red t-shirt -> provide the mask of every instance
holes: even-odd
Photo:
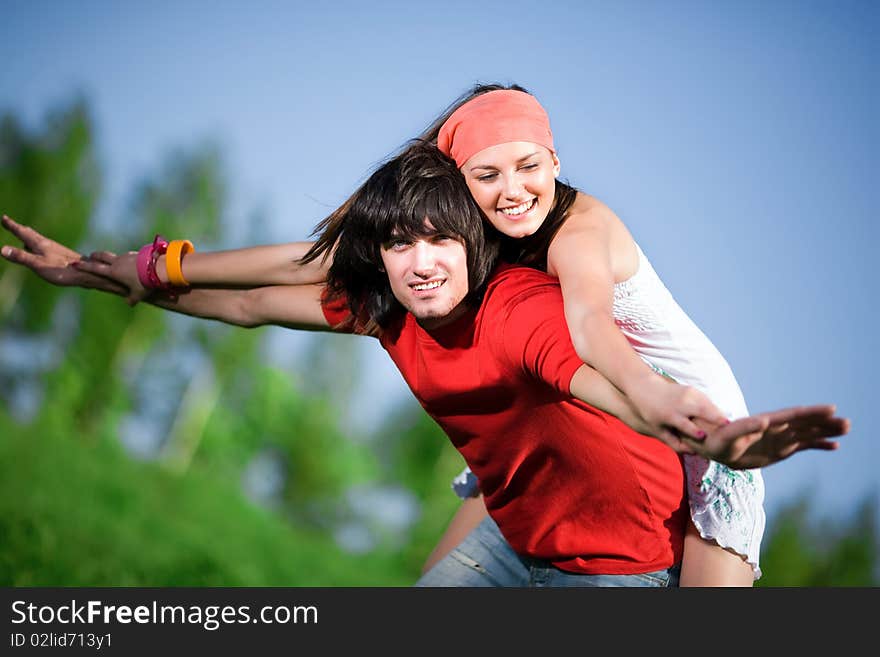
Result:
[[[379,337],[421,405],[444,430],[479,479],[487,509],[516,553],[547,560],[563,570],[589,574],[632,574],[666,568],[680,561],[686,517],[685,482],[681,458],[657,439],[638,434],[616,418],[570,397],[570,381],[582,363],[570,342],[558,280],[531,268],[502,265],[493,275],[482,304],[450,324],[429,332],[421,328],[410,313]],[[325,304],[324,314],[332,327],[348,316],[342,304]]]

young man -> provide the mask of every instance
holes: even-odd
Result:
[[[349,331],[377,337],[426,411],[438,422],[479,478],[491,521],[482,525],[513,558],[505,561],[518,569],[516,577],[494,581],[516,585],[675,585],[687,518],[683,471],[679,455],[657,439],[637,433],[643,423],[618,390],[578,358],[570,341],[557,282],[533,269],[495,265],[497,246],[482,234],[482,219],[454,165],[431,147],[411,150],[377,170],[354,198],[334,236],[335,249],[327,286],[266,287],[249,290],[194,290],[174,301],[158,298],[152,302],[163,307],[244,326],[278,324],[296,328]],[[834,449],[827,437],[846,433],[847,421],[833,417],[832,407],[812,407],[741,419],[725,426],[707,427],[704,441],[684,441],[684,448],[737,468],[762,467],[806,448]],[[7,220],[5,226],[21,237],[32,253],[4,248],[4,256],[57,283],[101,287],[100,281],[83,277],[107,273],[129,287],[136,281],[131,260],[105,255],[102,262],[85,263],[80,270],[52,269],[78,259],[78,255]],[[445,571],[440,580],[423,580],[423,584],[477,584]]]

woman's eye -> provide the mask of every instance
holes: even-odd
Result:
[[[478,177],[477,180],[478,180],[482,182],[488,182],[496,178],[497,177],[497,173],[493,173],[489,174],[486,174]]]
[[[532,170],[538,168],[539,164],[537,163],[528,163],[530,164],[526,164],[521,167],[522,170]]]

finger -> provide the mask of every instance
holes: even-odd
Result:
[[[817,421],[807,422],[793,422],[787,425],[788,430],[798,435],[804,435],[813,434],[817,436],[836,436],[843,435],[849,432],[851,425],[850,421],[845,418],[825,418]]]
[[[713,425],[726,424],[728,420],[727,416],[718,409],[711,401],[704,397],[702,402],[689,414],[693,418],[700,418]]]
[[[671,424],[679,433],[679,435],[684,435],[696,440],[702,440],[706,437],[706,433],[690,419],[684,416],[680,416],[672,420]],[[718,424],[717,422],[712,424]]]
[[[770,422],[775,424],[797,420],[805,420],[811,418],[815,419],[833,416],[836,410],[835,405],[815,405],[811,406],[804,406],[792,407],[771,412],[759,414],[768,418]]]
[[[19,239],[27,248],[35,248],[37,243],[43,237],[30,227],[20,224],[16,222],[6,215],[3,215],[3,226]]]
[[[790,430],[792,425],[788,422],[778,424],[770,424],[765,432],[769,435],[778,435]]]
[[[738,459],[755,443],[764,438],[766,432],[762,431],[757,431],[739,437],[735,440],[734,440],[730,450],[730,456],[735,459]]]
[[[26,250],[39,254],[44,254],[47,250],[51,250],[55,255],[59,255],[69,259],[76,259],[80,257],[80,254],[44,236],[31,227],[17,223],[6,215],[3,215],[2,225],[18,238],[23,244]]]
[[[680,440],[680,447],[674,450],[679,454],[698,455],[705,455],[705,447],[702,441],[685,437]]]
[[[106,278],[101,278],[100,282],[96,281],[87,285],[91,288],[110,292],[123,297],[128,297],[129,291],[127,287]]]
[[[836,435],[842,435],[848,433],[851,427],[851,421],[847,418],[834,417],[820,420],[807,425],[815,428],[821,431],[833,431],[840,433]],[[793,428],[798,428],[803,425],[792,423]]]
[[[760,416],[750,416],[735,420],[717,430],[717,435],[720,439],[727,440],[732,440],[739,436],[744,436],[755,433],[763,433],[768,427],[770,423],[767,417]]]
[[[32,269],[39,264],[39,256],[19,248],[6,245],[0,249],[0,253],[3,257],[12,262],[23,265]]]
[[[0,220],[0,224],[7,230],[11,232],[14,230],[15,222],[9,217],[5,213]]]
[[[21,225],[16,222],[10,217],[4,213],[0,222],[4,228],[15,234],[21,229]]]
[[[840,444],[838,441],[825,440],[819,441],[804,446],[803,449],[813,449],[825,451],[834,451],[840,448]]]
[[[98,251],[92,252],[89,256],[89,260],[96,260],[108,264],[112,264],[118,257],[117,255],[111,252],[107,251]]]
[[[790,429],[790,436],[796,440],[816,440],[833,437],[837,437],[847,434],[848,428],[844,422],[838,426],[826,426],[803,428],[798,428]]]
[[[678,435],[672,431],[662,428],[657,437],[675,451],[682,454],[692,454],[696,453],[693,448]]]
[[[69,264],[79,271],[90,273],[105,277],[108,277],[110,272],[110,265],[98,261],[88,260],[79,260]]]
[[[783,460],[796,453],[807,450],[834,451],[840,447],[838,441],[820,440],[821,441],[801,442],[795,443],[779,451],[779,457],[777,461]]]

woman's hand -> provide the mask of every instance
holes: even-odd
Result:
[[[29,227],[18,223],[4,214],[1,223],[4,228],[21,241],[23,248],[4,245],[0,251],[0,255],[10,261],[28,268],[40,277],[53,285],[94,289],[112,293],[120,296],[129,297],[129,288],[119,281],[85,270],[80,270],[72,265],[82,260],[81,254],[46,237]]]
[[[137,273],[137,252],[131,252],[121,255],[106,251],[92,252],[88,257],[70,264],[77,270],[117,282],[129,291],[126,301],[132,306],[150,296],[152,290],[143,287]]]
[[[706,432],[697,425],[697,420],[711,427],[722,425],[726,422],[726,417],[707,396],[695,388],[675,383],[670,379],[646,370],[646,375],[638,384],[629,387],[628,395],[635,410],[642,419],[648,430],[642,432],[656,437],[677,451],[683,451],[681,441],[683,437],[699,440],[705,438]]]

